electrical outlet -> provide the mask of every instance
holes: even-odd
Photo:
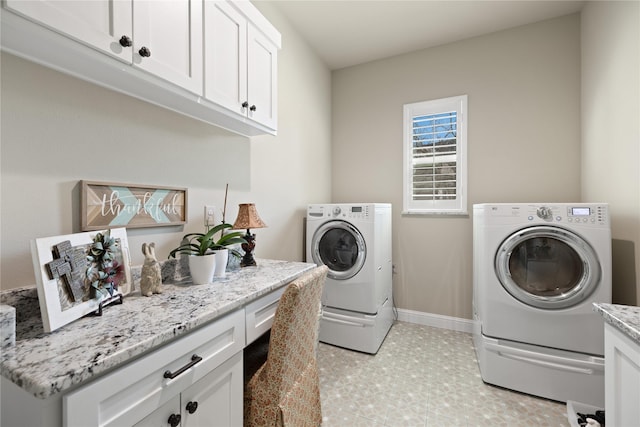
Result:
[[[204,225],[207,226],[214,226],[215,224],[215,214],[216,210],[215,206],[211,205],[205,205],[204,210]]]

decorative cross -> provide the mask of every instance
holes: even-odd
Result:
[[[50,279],[61,279],[70,298],[74,302],[83,298],[84,292],[84,277],[88,266],[88,262],[84,248],[80,247],[72,247],[68,240],[53,246],[52,252],[54,260],[44,265],[48,274]]]

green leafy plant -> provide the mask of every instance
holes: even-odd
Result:
[[[228,248],[236,256],[241,255],[236,251],[227,247],[231,245],[241,243],[246,243],[246,241],[242,236],[243,232],[233,232],[225,234],[223,230],[232,228],[232,224],[222,223],[211,228],[205,233],[190,233],[183,236],[182,244],[169,253],[169,257],[174,257],[178,254],[201,256],[207,255],[212,251]],[[216,241],[215,236],[220,231],[221,237]]]

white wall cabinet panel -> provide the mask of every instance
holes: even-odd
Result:
[[[132,39],[132,0],[117,0],[69,1],[45,0],[38,1],[30,0],[6,0],[7,9],[14,11],[76,40],[129,63],[132,61],[132,48],[122,46],[119,41],[123,36]]]
[[[277,127],[277,55],[279,40],[273,41],[256,25],[247,16],[247,9],[244,2],[210,1],[205,0],[205,97],[239,115],[275,131]]]
[[[277,50],[276,46],[254,27],[250,26],[248,29],[248,87],[249,117],[254,120],[264,125],[275,129],[277,126]]]
[[[205,97],[239,114],[246,114],[242,104],[247,100],[247,56],[246,52],[247,42],[247,19],[229,3],[223,2],[205,1],[205,46],[205,68],[206,72],[205,87]]]
[[[203,75],[202,20],[203,7],[202,0],[184,0],[162,1],[135,0],[133,4],[133,64],[151,73],[198,94],[202,94]]]

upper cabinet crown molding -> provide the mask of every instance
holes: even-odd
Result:
[[[246,136],[252,136],[266,133],[275,135],[277,131],[277,52],[281,45],[281,35],[249,1],[184,0],[167,2],[153,2],[141,0],[96,0],[89,2],[77,2],[6,0],[0,9],[2,28],[2,50],[79,78]],[[205,11],[218,7],[232,9],[244,20],[246,27],[243,37],[248,45],[235,55],[243,55],[247,67],[238,75],[238,63],[227,61],[232,58],[228,51],[221,51],[224,62],[206,63],[212,57],[211,48],[230,44],[225,34],[212,23]],[[229,80],[231,75],[244,87],[243,108],[226,103],[209,89]],[[251,40],[247,35],[256,33],[263,38],[269,53],[257,53],[249,47]]]

